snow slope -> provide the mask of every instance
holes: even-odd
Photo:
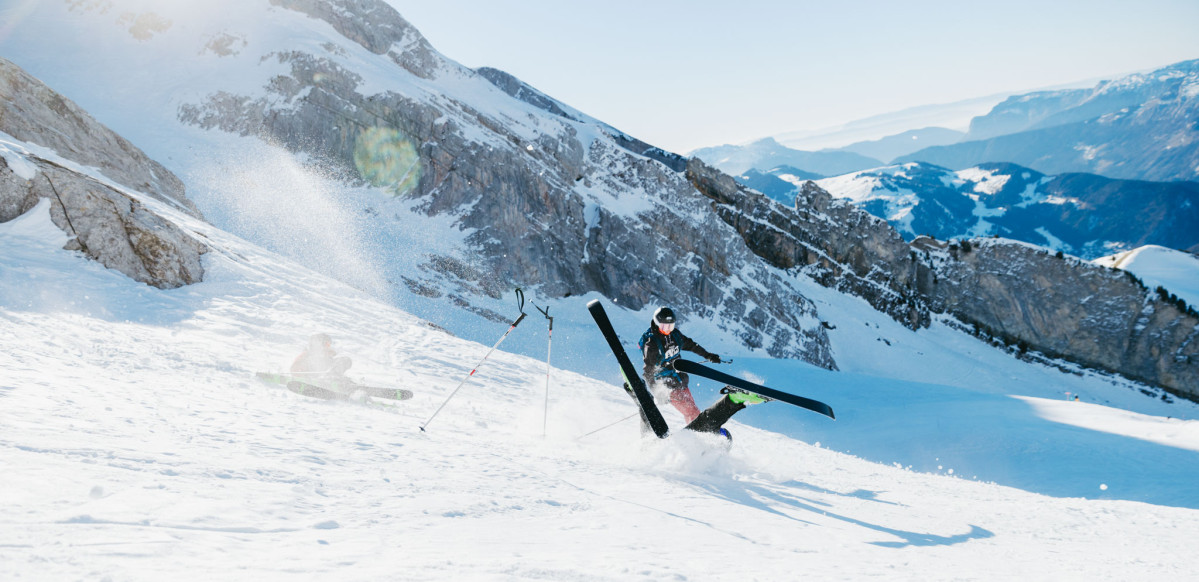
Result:
[[[1154,245],[1148,245],[1125,252],[1097,259],[1093,262],[1100,265],[1129,271],[1139,278],[1151,289],[1161,286],[1185,301],[1189,306],[1199,306],[1199,258],[1189,253]]]
[[[85,109],[178,175],[186,183],[188,195],[212,224],[475,341],[491,343],[502,333],[504,327],[478,313],[516,317],[510,292],[496,300],[445,275],[435,293],[414,292],[402,281],[437,279],[428,267],[432,257],[448,257],[472,268],[478,261],[478,243],[467,242],[477,231],[465,227],[453,211],[429,217],[428,200],[400,200],[378,188],[349,187],[336,172],[312,166],[311,160],[250,136],[205,129],[179,120],[182,108],[206,102],[215,93],[270,99],[272,107],[285,108],[289,105],[267,89],[278,76],[292,73],[278,56],[298,49],[318,56],[361,77],[361,94],[391,91],[433,105],[446,114],[437,121],[488,147],[512,147],[506,135],[516,136],[528,149],[560,135],[575,134],[580,144],[607,143],[592,147],[607,174],[629,170],[626,159],[603,133],[616,130],[564,105],[573,122],[511,97],[483,77],[438,54],[432,80],[411,74],[387,57],[373,54],[326,23],[267,0],[53,2],[0,5],[0,20],[19,24],[0,31],[0,53]],[[619,188],[599,179],[592,187],[585,180],[572,187],[593,208],[628,218],[663,204],[654,194],[635,188]],[[563,367],[592,374],[600,370],[586,354],[590,324],[557,319],[555,340]],[[530,356],[545,352],[544,335],[515,334],[504,347]],[[577,299],[560,303],[529,292],[530,301],[559,313],[582,305]],[[627,320],[646,323],[655,305]],[[736,335],[720,331],[720,338],[733,345]],[[486,129],[483,122],[506,128],[503,134]],[[348,2],[350,12],[371,4]]]
[[[596,580],[860,578],[917,579],[1185,579],[1199,564],[1194,554],[1162,550],[1199,534],[1197,424],[1194,404],[1166,404],[1100,379],[1032,368],[941,326],[916,335],[857,302],[828,291],[816,297],[840,322],[833,334],[846,371],[832,374],[802,364],[738,359],[735,370],[824,399],[838,411],[837,422],[772,403],[752,407],[737,418],[756,425],[783,414],[801,441],[734,421],[735,446],[728,452],[710,437],[681,433],[665,441],[641,441],[634,420],[579,438],[634,411],[616,384],[552,370],[547,435],[541,436],[545,362],[498,351],[423,433],[418,428],[489,346],[458,340],[393,307],[146,198],[143,203],[209,240],[205,283],[166,292],[144,286],[60,248],[65,236],[50,223],[45,203],[0,229],[0,458],[0,577],[7,579],[491,579]],[[372,383],[412,388],[418,395],[395,410],[311,400],[252,379],[256,370],[282,369],[313,331],[332,332],[339,350],[354,358],[353,374]],[[1006,486],[988,468],[1020,469],[1028,491]],[[1084,403],[1064,400],[1059,387],[1086,388]],[[1103,398],[1125,400],[1138,414],[1100,405]],[[591,358],[610,361],[596,333]],[[627,339],[638,328],[617,320]]]

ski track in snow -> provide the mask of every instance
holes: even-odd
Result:
[[[0,574],[9,579],[267,579],[334,575],[340,579],[527,579],[566,580],[761,579],[886,577],[940,579],[1003,577],[1129,579],[1153,572],[1157,577],[1183,578],[1198,564],[1195,558],[1161,551],[1162,544],[1199,535],[1195,510],[1134,502],[1050,497],[997,485],[878,464],[733,422],[737,443],[727,454],[712,437],[683,433],[664,441],[641,441],[633,420],[577,441],[577,436],[628,415],[632,405],[614,386],[555,369],[547,438],[540,435],[545,363],[497,351],[423,434],[417,427],[487,349],[434,330],[415,319],[206,225],[160,208],[187,228],[204,231],[212,245],[206,283],[171,291],[152,290],[59,247],[63,239],[42,207],[0,228],[0,368],[7,371],[0,394],[0,495]],[[415,390],[418,396],[394,410],[312,400],[253,380],[253,371],[283,368],[309,332],[332,332],[339,350],[354,357],[354,375]]]

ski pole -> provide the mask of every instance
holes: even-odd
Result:
[[[545,437],[548,420],[548,402],[550,386],[550,379],[551,369],[550,365],[552,350],[552,342],[553,320],[554,318],[548,315],[549,308],[548,306],[544,309],[534,305],[548,320],[547,363],[545,401],[544,399],[543,418],[543,432],[542,436]]]
[[[599,432],[616,425],[620,423],[628,420],[640,414],[639,412],[635,412],[635,413],[597,429],[585,434],[578,437],[574,440],[580,440],[586,437]]]
[[[520,313],[519,317],[513,322],[505,333],[461,382],[447,397],[428,420],[420,426],[420,431],[425,432],[427,427],[453,397],[477,371],[478,369],[490,356],[527,315],[523,310],[524,304],[524,295],[521,289],[517,287],[516,291]]]

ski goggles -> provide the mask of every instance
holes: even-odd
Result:
[[[658,329],[664,334],[669,334],[673,332],[675,328],[675,323],[658,323]]]

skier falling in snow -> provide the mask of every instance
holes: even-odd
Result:
[[[346,372],[353,364],[348,356],[339,356],[333,348],[331,337],[325,333],[317,333],[310,337],[306,348],[292,363],[289,375],[266,373],[259,373],[258,377],[273,383],[284,383],[291,391],[307,396],[328,400],[360,400],[371,397],[393,400],[406,400],[412,398],[413,394],[410,390],[367,386],[359,384],[346,376]]]
[[[706,410],[700,412],[689,389],[689,375],[678,371],[674,367],[674,362],[679,359],[682,350],[692,351],[712,363],[721,363],[720,356],[708,351],[677,329],[675,314],[669,307],[662,307],[655,311],[649,328],[638,341],[644,357],[644,376],[647,386],[657,388],[659,392],[668,390],[670,403],[683,415],[691,430],[716,433],[731,439],[731,435],[723,426],[733,415],[748,405],[764,402],[765,398],[728,387],[723,390],[720,400]]]
[[[339,356],[332,346],[332,338],[326,333],[317,333],[310,337],[306,349],[293,361],[290,370],[293,375],[306,378],[307,383],[319,386],[327,389],[338,390],[344,386],[353,384],[345,377],[346,371],[351,367],[352,363],[349,357]]]
[[[689,389],[689,375],[673,370],[673,362],[681,357],[681,350],[687,350],[697,354],[710,362],[717,363],[721,361],[720,356],[709,352],[676,328],[676,319],[673,310],[668,307],[661,307],[654,312],[649,328],[641,337],[638,344],[642,351],[644,359],[644,369],[643,376],[647,385],[657,394],[669,389],[669,401],[684,417],[688,424],[701,414]]]

